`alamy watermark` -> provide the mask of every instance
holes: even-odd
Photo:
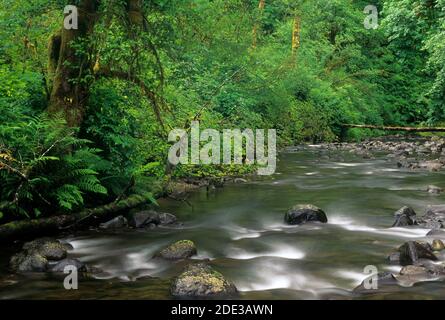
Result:
[[[176,142],[171,147],[169,152],[168,159],[172,165],[185,164],[192,164],[196,165],[203,164],[221,164],[258,165],[257,173],[260,175],[272,175],[276,169],[276,129],[267,129],[267,153],[266,155],[265,137],[265,129],[259,129],[254,130],[250,129],[224,129],[222,133],[214,129],[205,129],[201,131],[199,125],[199,121],[192,121],[190,129],[190,138],[186,130],[182,129],[175,129],[170,132],[168,138],[169,142]]]
[[[371,275],[365,279],[364,279],[363,283],[363,287],[367,290],[377,290],[378,288],[378,270],[376,266],[372,265],[367,265],[364,269],[364,273]]]
[[[64,9],[64,14],[66,15],[64,19],[64,28],[67,30],[77,30],[78,28],[78,9],[76,6],[72,5],[66,5]]]
[[[72,265],[66,265],[64,269],[64,274],[69,274],[64,279],[63,285],[66,290],[78,290],[78,271],[76,266]]]
[[[367,5],[364,9],[363,13],[367,14],[367,15],[364,20],[364,26],[367,30],[374,29],[374,30],[378,28],[379,24],[378,25],[379,19],[379,15],[377,7],[374,5]]]

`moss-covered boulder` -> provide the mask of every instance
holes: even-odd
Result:
[[[47,271],[48,267],[48,260],[44,257],[38,254],[30,254],[22,251],[14,255],[10,260],[10,269],[15,272],[21,273],[36,272],[43,272]]]
[[[188,265],[183,272],[175,279],[172,285],[171,290],[172,295],[178,297],[196,297],[200,298],[207,297],[214,297],[221,298],[234,296],[237,292],[237,289],[234,284],[225,279],[223,275],[204,263]]]
[[[304,204],[302,205],[296,205],[291,208],[286,212],[284,220],[287,224],[294,225],[298,225],[303,224],[309,222],[318,222],[327,223],[328,221],[326,214],[323,210],[313,205],[309,204]]]
[[[50,261],[59,261],[67,257],[67,251],[73,248],[68,244],[62,243],[56,239],[46,238],[41,238],[24,244],[22,250],[10,258],[10,269],[14,272],[22,273],[31,272],[44,272],[48,270]]]
[[[157,258],[161,258],[169,260],[177,260],[186,259],[191,257],[197,254],[197,250],[195,245],[193,241],[187,240],[182,240],[174,243],[163,249],[154,256]]]
[[[68,250],[72,248],[70,245],[62,243],[56,239],[46,238],[41,238],[24,244],[23,250],[30,254],[36,254],[40,255],[49,260],[53,260],[57,261],[66,258]]]

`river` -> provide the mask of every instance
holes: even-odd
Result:
[[[398,169],[393,161],[388,160],[382,155],[372,159],[364,159],[347,152],[325,152],[314,146],[302,148],[292,148],[280,153],[276,175],[251,180],[247,183],[233,184],[208,192],[204,189],[190,195],[188,199],[191,206],[183,202],[168,199],[160,200],[160,210],[175,214],[184,225],[182,229],[164,229],[111,232],[86,231],[63,239],[75,246],[70,255],[104,270],[96,279],[81,279],[78,290],[64,290],[62,277],[45,274],[29,276],[8,275],[7,264],[14,248],[3,248],[0,254],[0,298],[57,299],[171,299],[169,291],[171,279],[178,274],[187,262],[165,262],[151,259],[154,253],[171,242],[183,239],[194,240],[198,249],[197,259],[210,259],[211,265],[236,284],[242,299],[437,299],[445,297],[445,287],[442,282],[426,282],[409,287],[396,286],[387,291],[358,295],[351,292],[367,275],[363,272],[366,265],[374,265],[381,271],[399,272],[400,266],[389,265],[385,256],[405,241],[417,239],[432,240],[424,237],[429,229],[415,228],[390,228],[394,220],[393,213],[404,205],[412,206],[421,215],[427,205],[445,203],[444,196],[427,194],[426,187],[431,184],[441,186],[444,180],[444,173]],[[326,212],[329,220],[328,224],[308,224],[301,226],[287,226],[282,221],[287,208],[300,203],[310,203],[318,206]]]

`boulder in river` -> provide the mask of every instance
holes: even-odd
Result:
[[[394,215],[395,217],[395,221],[392,226],[393,227],[398,227],[409,226],[417,224],[416,219],[416,213],[411,207],[405,206],[396,211]]]
[[[294,225],[298,225],[303,224],[307,222],[318,222],[327,223],[328,221],[326,214],[323,210],[313,205],[309,204],[303,205],[296,205],[291,208],[286,212],[284,220],[287,224]]]
[[[66,258],[68,250],[72,249],[71,245],[59,241],[55,239],[47,238],[41,238],[30,242],[25,243],[21,251],[13,256],[10,260],[10,269],[15,272],[42,272],[47,271],[48,267],[49,261],[58,261]]]
[[[197,254],[197,250],[195,245],[193,241],[187,240],[182,240],[174,243],[163,249],[154,256],[157,258],[161,258],[169,260],[177,260],[186,259],[191,257]]]
[[[115,229],[119,229],[124,228],[128,226],[128,222],[126,218],[122,216],[119,216],[107,222],[100,224],[99,228],[104,229],[110,230]]]
[[[47,271],[48,265],[48,260],[41,255],[32,253],[27,253],[23,251],[12,256],[10,260],[10,269],[15,272],[21,273],[36,272],[43,272]]]
[[[408,241],[398,248],[399,253],[400,251],[400,264],[404,266],[405,265],[415,264],[419,259],[426,259],[436,261],[439,259],[433,254],[431,246],[427,243],[416,241]]]
[[[28,242],[23,245],[23,250],[30,254],[38,254],[49,260],[60,260],[66,258],[68,249],[69,251],[72,247],[68,244],[65,244],[55,239],[47,238],[41,238]]]
[[[150,227],[157,226],[164,226],[173,225],[177,223],[177,218],[173,214],[167,213],[161,213],[151,210],[147,211],[143,211],[135,213],[131,216],[130,225],[136,228]]]
[[[178,297],[195,297],[202,298],[207,297],[228,298],[233,296],[237,293],[237,289],[233,283],[225,279],[223,275],[205,263],[199,263],[187,266],[183,272],[173,282],[171,290],[172,295]]]

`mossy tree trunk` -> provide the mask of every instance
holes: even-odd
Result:
[[[97,19],[97,10],[100,2],[96,0],[82,0],[77,7],[78,9],[78,29],[67,29],[63,27],[60,32],[52,37],[50,41],[49,52],[49,73],[53,75],[52,88],[48,109],[50,114],[61,114],[65,119],[68,125],[74,127],[79,126],[82,122],[85,111],[85,107],[89,96],[89,86],[84,78],[87,74],[92,72],[93,65],[87,54],[81,54],[74,45],[82,40],[90,40],[93,33],[95,23]]]

